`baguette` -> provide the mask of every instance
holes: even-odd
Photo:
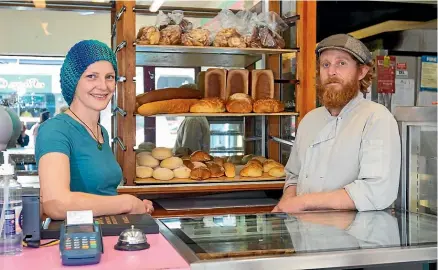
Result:
[[[140,106],[137,110],[138,114],[143,116],[147,116],[164,113],[186,113],[190,111],[190,107],[198,101],[198,99],[174,99],[168,100],[158,101],[147,103]]]
[[[143,94],[137,95],[136,99],[136,103],[140,106],[147,103],[158,101],[177,99],[198,99],[202,98],[202,94],[200,90],[185,88],[165,88],[167,89],[154,90]]]

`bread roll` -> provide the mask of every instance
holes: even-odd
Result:
[[[138,147],[138,149],[144,150],[150,152],[157,146],[154,143],[150,142],[142,142]]]
[[[218,113],[225,112],[225,103],[222,99],[218,98],[204,98],[194,103],[190,108],[190,112],[195,113]]]
[[[171,180],[174,176],[174,174],[172,170],[165,168],[158,168],[153,171],[153,178],[159,180]]]
[[[183,161],[181,158],[177,157],[170,157],[165,159],[160,163],[160,165],[161,167],[166,168],[173,170],[182,166],[183,166]]]
[[[229,70],[227,76],[226,93],[226,97],[232,96],[233,94],[238,93],[249,94],[249,89],[248,85],[249,77],[249,71],[245,69],[240,69],[236,70]]]
[[[223,166],[225,161],[224,158],[218,157],[214,157],[213,162],[221,166]]]
[[[234,164],[241,164],[242,162],[242,160],[244,156],[240,155],[233,155],[235,156],[230,156],[227,161],[228,162]]]
[[[189,162],[191,163],[187,165],[188,168],[192,170],[196,168],[203,167],[207,167],[207,165],[201,162]]]
[[[172,157],[172,153],[171,149],[164,147],[158,147],[152,150],[152,157],[153,157],[158,160],[160,160],[160,161],[170,157]]]
[[[159,161],[152,156],[150,155],[142,154],[144,155],[137,155],[137,161],[140,166],[145,166],[149,167],[154,168],[158,166],[159,166]],[[146,152],[141,152],[144,153]]]
[[[154,170],[150,167],[142,166],[137,166],[136,169],[136,177],[141,178],[147,178],[152,177],[153,173]]]
[[[260,160],[255,159],[251,159],[246,165],[246,166],[250,166],[252,164],[256,165],[257,166],[258,166],[263,169],[263,165],[262,162],[258,161]]]
[[[261,162],[262,166],[263,164],[266,160],[266,158],[262,156],[255,156],[251,159],[255,159]]]
[[[207,153],[200,150],[197,150],[191,154],[190,160],[193,162],[197,161],[198,162],[205,162],[213,160],[213,157],[211,156]]]
[[[268,174],[271,176],[276,177],[284,177],[285,175],[285,170],[283,166],[276,166],[278,167],[273,167],[273,168],[269,170]]]
[[[248,113],[252,112],[253,108],[252,101],[251,97],[249,95],[241,93],[236,93],[229,97],[229,98],[226,104],[226,108],[228,112],[235,113]]]
[[[224,100],[228,99],[227,98],[226,95],[226,81],[227,71],[224,69],[219,69],[213,68],[207,70],[205,76],[205,91],[204,95],[206,98],[213,97],[220,98]]]
[[[274,78],[272,70],[252,70],[251,73],[251,95],[254,101],[261,99],[274,98]]]
[[[223,166],[224,168],[226,177],[232,178],[235,177],[236,173],[234,164],[226,162],[226,164],[225,162]]]
[[[244,165],[248,163],[254,156],[253,154],[249,154],[244,156],[243,157],[241,161],[241,164]]]
[[[259,177],[263,175],[263,171],[262,167],[255,164],[251,164],[247,166],[246,166],[241,170],[240,175],[240,176],[245,177]]]
[[[263,171],[265,172],[269,172],[272,168],[277,167],[283,167],[283,165],[282,164],[277,162],[273,160],[269,160],[271,161],[267,161],[263,163]]]
[[[190,176],[191,170],[188,168],[184,166],[173,170],[174,174],[174,177],[177,178],[181,179],[184,178],[189,178]]]
[[[211,162],[212,163],[207,164],[207,166],[211,173],[211,177],[220,177],[224,175],[225,173],[225,169],[221,166],[215,163]]]
[[[151,152],[147,151],[141,151],[143,152],[139,152],[136,154],[136,158],[139,159],[144,156],[151,156]]]
[[[192,168],[194,168],[194,164],[189,160],[184,160],[183,158],[183,165],[191,169]]]
[[[204,180],[210,178],[211,174],[210,170],[208,168],[204,167],[200,167],[198,168],[194,168],[196,169],[191,170],[190,177],[191,179],[198,180]]]
[[[164,89],[155,90],[141,94],[136,96],[136,102],[140,105],[147,103],[159,101],[169,100],[176,99],[202,99],[201,93],[202,94],[199,90],[186,88],[166,88]]]
[[[273,113],[280,112],[284,111],[284,105],[281,101],[273,99],[261,99],[256,101],[255,101],[253,105],[253,111],[257,113]]]
[[[149,116],[159,114],[170,113],[168,114],[177,113],[186,113],[190,111],[190,107],[198,101],[198,99],[173,99],[171,100],[157,101],[144,104],[138,107],[137,111],[139,115],[145,116]]]

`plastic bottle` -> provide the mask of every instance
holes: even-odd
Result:
[[[7,152],[3,152],[4,162],[0,167],[0,207],[1,211],[0,220],[0,255],[17,255],[21,253],[23,249],[22,242],[23,238],[23,234],[20,222],[20,217],[22,209],[22,188],[15,177],[14,166],[9,163],[9,158]]]

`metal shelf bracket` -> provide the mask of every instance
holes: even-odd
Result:
[[[127,113],[127,112],[119,107],[115,107],[113,110],[113,115],[116,115],[114,114],[119,113],[121,116],[126,117]]]
[[[113,143],[117,143],[123,151],[126,151],[127,149],[125,145],[121,139],[119,138],[121,137],[116,137],[113,139]]]
[[[114,53],[117,54],[117,52],[124,48],[125,46],[126,48],[127,42],[125,41],[123,41],[118,45],[117,46]]]

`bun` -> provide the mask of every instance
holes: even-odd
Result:
[[[218,98],[204,98],[194,103],[190,108],[190,112],[195,113],[216,113],[225,112],[225,103],[222,99]]]
[[[204,180],[210,178],[211,174],[210,170],[208,168],[204,167],[200,167],[192,170],[190,174],[190,178],[196,180]]]
[[[241,161],[241,164],[245,165],[246,164],[255,156],[253,154],[249,154],[244,156],[243,157]]]
[[[241,164],[242,162],[242,160],[244,156],[240,155],[233,155],[235,156],[230,156],[227,161],[228,163],[237,164]]]
[[[225,161],[224,158],[218,157],[214,157],[213,162],[221,166],[223,166]]]
[[[136,169],[136,177],[141,178],[148,178],[152,177],[153,173],[153,169],[151,167],[141,166],[137,166]]]
[[[163,147],[158,147],[152,150],[152,157],[153,157],[159,160],[163,160],[172,157],[172,153],[171,149]]]
[[[224,163],[223,167],[224,167],[226,177],[232,178],[235,177],[236,173],[235,170],[235,166],[231,163],[227,163],[229,162],[225,163]]]
[[[183,167],[178,168],[173,170],[174,174],[174,177],[177,178],[181,179],[184,178],[189,178],[190,176],[191,170],[188,168],[183,166]]]
[[[190,157],[190,160],[193,162],[197,161],[200,162],[205,162],[213,160],[212,156],[211,156],[207,153],[200,150],[193,152]]]
[[[165,113],[186,113],[190,111],[190,107],[198,101],[198,99],[173,99],[171,100],[156,101],[154,102],[146,103],[138,107],[137,111],[140,115],[144,116],[148,116]]]
[[[263,171],[265,172],[269,172],[272,168],[277,167],[283,167],[283,165],[282,164],[277,162],[277,161],[272,160],[268,160],[263,163]]]
[[[263,164],[267,159],[265,157],[261,156],[255,156],[251,159],[254,159],[260,161],[262,164],[263,166]]]
[[[226,100],[227,96],[226,95],[226,82],[227,70],[223,69],[219,69],[213,68],[207,70],[205,76],[205,92],[204,97],[209,98],[213,97],[220,98]]]
[[[159,165],[159,161],[153,157],[154,156],[144,154],[142,155],[138,154],[140,155],[137,155],[137,163],[141,166],[145,166],[153,168],[157,167]],[[141,152],[144,153],[146,152]]]
[[[248,81],[249,79],[249,71],[245,69],[238,69],[236,70],[229,70],[227,75],[226,96],[227,97],[231,96],[236,93],[250,94],[249,93]]]
[[[285,170],[283,166],[276,166],[278,167],[273,167],[273,168],[269,170],[268,174],[271,176],[276,177],[284,177],[285,175]]]
[[[183,165],[191,169],[192,168],[194,168],[194,164],[189,160],[187,160],[183,159]]]
[[[278,100],[274,99],[260,99],[256,101],[255,101],[253,105],[253,111],[256,113],[273,113],[280,112],[284,111],[284,104]]]
[[[241,170],[240,175],[240,176],[245,177],[259,177],[263,175],[263,171],[262,167],[256,164],[251,164],[247,166],[246,166]]]
[[[172,170],[165,168],[158,168],[153,171],[153,178],[154,178],[158,180],[171,180],[174,176],[174,174]]]
[[[187,88],[164,88],[166,89],[155,90],[142,94],[136,96],[136,102],[140,105],[147,103],[159,101],[169,100],[176,99],[198,99],[202,98],[199,90]]]
[[[215,163],[208,163],[207,166],[211,173],[211,177],[220,177],[224,175],[225,173],[225,169],[221,166]]]
[[[231,95],[227,102],[226,107],[227,111],[233,113],[247,113],[251,112],[253,108],[252,104],[252,100],[250,96],[246,94],[241,93],[238,93]]]
[[[192,170],[196,168],[202,167],[206,167],[208,166],[201,162],[190,162],[192,163],[187,166],[187,167]]]
[[[253,164],[254,165],[258,166],[263,169],[263,165],[262,162],[258,161],[260,160],[255,159],[251,159],[246,165],[247,166],[249,166]]]
[[[251,73],[251,81],[252,79],[251,88],[251,95],[253,99],[254,100],[265,99],[269,98],[273,99],[274,97],[274,78],[272,70],[252,70]]]
[[[161,160],[160,166],[164,168],[167,168],[172,170],[180,167],[184,165],[182,159],[178,157],[169,157],[171,158],[167,158],[162,161]]]

